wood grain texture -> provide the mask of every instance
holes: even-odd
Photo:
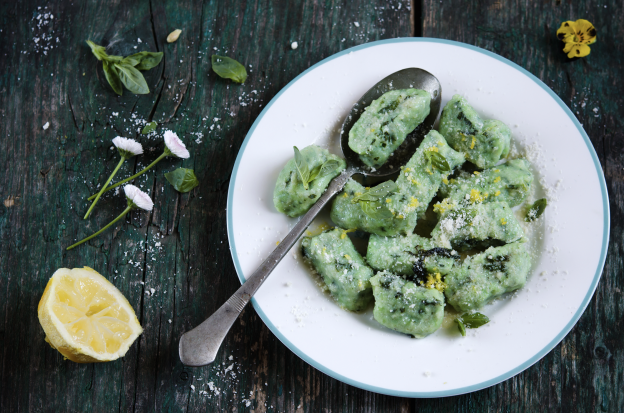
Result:
[[[408,411],[411,401],[373,394],[347,386],[316,371],[285,348],[264,325],[250,306],[227,337],[217,362],[211,367],[189,370],[180,363],[177,352],[179,335],[198,324],[221,305],[239,285],[227,245],[225,210],[228,184],[237,152],[249,128],[269,100],[293,78],[318,61],[348,47],[379,39],[411,34],[409,2],[308,0],[288,1],[169,1],[1,2],[0,17],[3,41],[0,45],[0,161],[5,171],[0,177],[0,401],[0,411],[258,411]],[[57,268],[86,266],[96,269],[111,280],[132,303],[145,331],[122,360],[99,365],[79,365],[66,361],[45,343],[35,309],[48,279]],[[175,130],[193,154],[189,160],[166,159],[136,183],[156,201],[153,213],[135,212],[108,232],[77,249],[65,253],[64,248],[110,222],[124,207],[123,195],[108,194],[102,198],[89,221],[81,220],[88,206],[85,200],[107,178],[119,159],[110,142],[117,135],[140,139],[147,153],[126,163],[116,180],[134,173],[157,157],[163,148],[160,138],[149,139],[138,134],[137,120],[158,120],[161,133],[165,128]],[[111,54],[127,55],[141,50],[164,51],[163,64],[144,74],[152,93],[142,96],[112,94],[99,64],[84,41],[88,39],[108,47]],[[212,53],[226,54],[244,63],[250,72],[247,84],[237,85],[213,75],[209,61]],[[188,194],[180,195],[164,180],[163,173],[180,166],[194,169],[202,185]],[[177,43],[166,44],[166,35],[177,27],[183,30]],[[294,40],[300,45],[296,51],[290,48]]]
[[[622,119],[624,114],[624,87],[620,79],[624,66],[623,22],[624,10],[621,1],[510,1],[494,0],[480,1],[425,1],[423,12],[423,36],[444,38],[469,43],[494,52],[524,67],[551,87],[573,111],[587,132],[598,154],[606,179],[610,199],[611,221],[610,245],[606,265],[596,292],[586,311],[569,335],[545,358],[514,378],[491,388],[465,396],[444,399],[434,402],[437,411],[453,410],[470,411],[484,410],[517,412],[536,411],[588,412],[593,411],[624,412],[624,287],[622,259],[623,192],[623,160],[624,138]],[[580,19],[590,20],[598,29],[598,39],[587,58],[570,61],[563,53],[555,34],[562,21]],[[416,408],[420,410],[431,402],[417,401]]]
[[[172,1],[0,2],[0,163],[5,168],[0,181],[0,411],[252,411],[325,412],[624,411],[624,359],[622,253],[623,169],[622,88],[617,75],[624,70],[622,2],[428,0],[424,1],[339,0]],[[413,400],[382,396],[345,385],[315,370],[289,351],[267,329],[251,307],[247,308],[225,341],[219,359],[209,368],[189,369],[180,364],[177,352],[178,337],[218,308],[239,285],[227,246],[225,209],[227,188],[236,155],[247,131],[266,103],[297,75],[320,60],[352,45],[412,34],[453,39],[483,47],[511,59],[541,78],[574,109],[594,143],[607,177],[612,217],[611,243],[605,272],[592,303],[570,335],[545,358],[515,378],[483,391],[445,399]],[[46,344],[35,310],[48,278],[59,267],[91,266],[109,278],[133,304],[145,332],[122,360],[99,365],[79,365],[66,361]],[[89,221],[81,220],[88,206],[85,200],[106,178],[119,160],[109,141],[117,135],[138,138],[150,151],[126,164],[118,177],[130,176],[162,153],[161,140],[139,136],[136,119],[159,121],[161,130],[175,129],[193,154],[189,160],[166,159],[137,182],[156,201],[153,213],[134,212],[124,222],[80,248],[65,253],[63,248],[109,222],[124,208],[123,196],[105,195]],[[151,94],[115,96],[106,83],[100,66],[83,41],[89,38],[119,55],[143,50],[164,51],[163,64],[145,74]],[[598,27],[599,39],[588,58],[567,62],[554,35],[561,21],[586,17]],[[249,81],[237,86],[212,74],[208,58],[212,53],[227,54],[248,66]],[[178,195],[164,179],[163,173],[181,166],[194,169],[202,185],[188,194]],[[166,35],[176,27],[184,30],[177,43],[167,44]],[[291,50],[292,41],[298,41],[299,49]]]

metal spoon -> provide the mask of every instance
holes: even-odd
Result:
[[[186,366],[202,366],[212,363],[224,338],[243,309],[268,276],[297,241],[321,210],[337,193],[341,191],[348,180],[355,174],[362,174],[368,177],[382,178],[397,173],[413,154],[425,135],[432,129],[440,110],[441,100],[441,86],[436,77],[423,69],[409,68],[393,73],[376,84],[355,104],[343,123],[341,133],[341,148],[347,162],[347,168],[329,184],[328,188],[313,206],[300,220],[253,274],[245,282],[219,309],[200,325],[182,335],[179,346],[180,359]],[[361,162],[358,154],[352,151],[348,145],[349,132],[363,110],[387,91],[408,88],[422,89],[429,92],[432,98],[428,117],[406,139],[383,166],[373,172]]]

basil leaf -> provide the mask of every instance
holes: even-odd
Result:
[[[392,219],[394,216],[390,210],[381,202],[361,201],[360,204],[362,211],[371,218],[378,220],[383,220]]]
[[[121,81],[117,70],[114,65],[110,63],[106,60],[103,60],[103,69],[107,80],[109,84],[114,91],[116,93],[121,96],[123,95],[123,86]]]
[[[535,220],[541,216],[545,210],[547,203],[547,198],[543,198],[536,201],[529,209],[526,214],[525,221],[530,222]]]
[[[377,201],[389,194],[398,190],[398,187],[395,182],[391,181],[386,181],[370,189],[361,195],[353,197],[352,202],[355,203],[361,201]]]
[[[301,154],[298,148],[294,145],[295,159],[295,165],[301,180],[305,189],[308,190],[309,188],[308,184],[310,181],[310,174],[309,167],[303,156]]]
[[[319,179],[329,175],[335,172],[337,168],[341,167],[340,166],[340,162],[338,160],[332,159],[327,161],[321,166],[320,171],[316,177],[316,179]]]
[[[445,172],[450,172],[451,170],[450,166],[447,161],[445,157],[438,152],[433,151],[429,150],[425,150],[425,155],[431,165],[440,171]]]
[[[98,45],[89,40],[86,41],[90,47],[92,52],[96,57],[99,60],[105,60],[108,56],[105,50],[106,50],[105,47],[101,46]]]
[[[132,55],[127,57],[126,59],[130,58],[134,58],[138,60],[138,64],[134,65],[136,69],[142,71],[149,70],[157,66],[161,61],[163,57],[163,52],[150,52],[144,51]]]
[[[310,171],[309,180],[309,182],[311,182],[318,178],[322,167],[322,165],[319,165]]]
[[[135,66],[141,63],[141,59],[140,59],[134,55],[132,55],[124,57],[121,63],[132,66]]]
[[[165,174],[165,177],[170,184],[178,191],[182,193],[186,193],[190,191],[199,185],[199,183],[193,170],[184,168],[179,168],[174,171]]]
[[[142,74],[134,67],[128,64],[121,63],[119,64],[115,63],[114,65],[119,71],[119,76],[124,85],[127,89],[133,93],[138,94],[145,94],[149,93],[149,89],[145,80]]]
[[[152,132],[157,128],[158,124],[156,121],[153,121],[149,123],[142,129],[141,133],[144,135],[147,135]]]
[[[244,83],[247,78],[247,73],[245,67],[237,61],[228,57],[224,56],[212,55],[211,59],[213,71],[218,75],[223,78],[227,78],[231,79],[235,82],[240,83]]]
[[[457,318],[453,321],[458,324],[458,328],[462,336],[466,337],[466,332],[464,324],[461,319],[462,318]]]
[[[461,316],[461,320],[467,328],[475,329],[480,327],[486,324],[490,321],[488,317],[478,312],[473,313],[465,314]]]
[[[104,59],[112,63],[121,63],[124,59],[122,56],[110,55]]]

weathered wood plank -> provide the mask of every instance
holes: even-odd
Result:
[[[250,307],[225,342],[215,366],[191,370],[181,365],[176,351],[179,336],[215,310],[239,286],[227,246],[225,211],[227,186],[238,149],[249,127],[271,97],[307,67],[347,47],[378,39],[411,34],[409,2],[361,1],[345,3],[331,0],[290,2],[259,0],[236,3],[208,1],[126,2],[49,2],[46,9],[33,1],[0,4],[0,20],[4,41],[0,46],[0,115],[0,161],[7,171],[0,178],[0,289],[0,411],[249,411],[408,411],[412,401],[381,396],[352,388],[321,374],[288,351],[268,330]],[[43,341],[43,333],[37,320],[36,307],[47,280],[57,267],[93,266],[112,281],[133,304],[145,331],[123,360],[99,365],[78,365],[65,361]],[[105,195],[89,221],[81,220],[87,205],[85,200],[110,173],[118,159],[109,141],[117,135],[137,138],[149,149],[144,156],[129,161],[119,174],[120,179],[142,168],[162,151],[160,140],[137,136],[136,119],[154,120],[178,132],[193,154],[189,161],[166,159],[136,183],[153,196],[156,206],[152,213],[133,212],[123,223],[80,248],[65,253],[65,246],[91,233],[114,218],[125,207],[122,195]],[[165,53],[163,64],[145,74],[152,94],[115,96],[106,83],[101,69],[84,42],[87,38],[109,47],[109,53],[126,55],[141,50],[159,50]],[[222,80],[210,72],[209,55],[219,52],[236,58],[249,66],[249,82],[239,86]],[[202,184],[190,194],[178,195],[164,180],[163,173],[179,166],[194,168]],[[184,29],[178,43],[167,44],[164,39],[173,28]],[[207,382],[213,382],[220,393],[208,390]],[[289,49],[292,41],[300,43],[296,51]],[[226,370],[231,363],[236,376]]]
[[[424,410],[435,405],[436,409],[450,409],[458,403],[467,411],[481,410],[500,411],[561,411],[572,412],[624,410],[624,347],[622,290],[622,225],[624,218],[622,214],[622,155],[624,136],[622,129],[623,88],[618,76],[624,68],[623,47],[621,42],[623,7],[622,2],[598,1],[470,1],[425,1],[423,11],[423,35],[461,41],[493,51],[517,63],[537,76],[553,89],[573,111],[588,133],[601,161],[609,190],[612,225],[609,253],[604,273],[593,300],[577,325],[556,349],[535,365],[516,377],[491,388],[465,396],[437,401],[418,401],[415,408]],[[598,41],[587,58],[569,62],[554,34],[562,21],[586,18],[598,28]]]

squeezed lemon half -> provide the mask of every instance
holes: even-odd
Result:
[[[54,273],[47,285],[38,306],[38,317],[46,335],[46,341],[68,359],[79,363],[102,362],[114,360],[125,355],[130,346],[141,333],[142,329],[133,309],[121,292],[103,276],[88,266],[81,269],[61,268]]]

